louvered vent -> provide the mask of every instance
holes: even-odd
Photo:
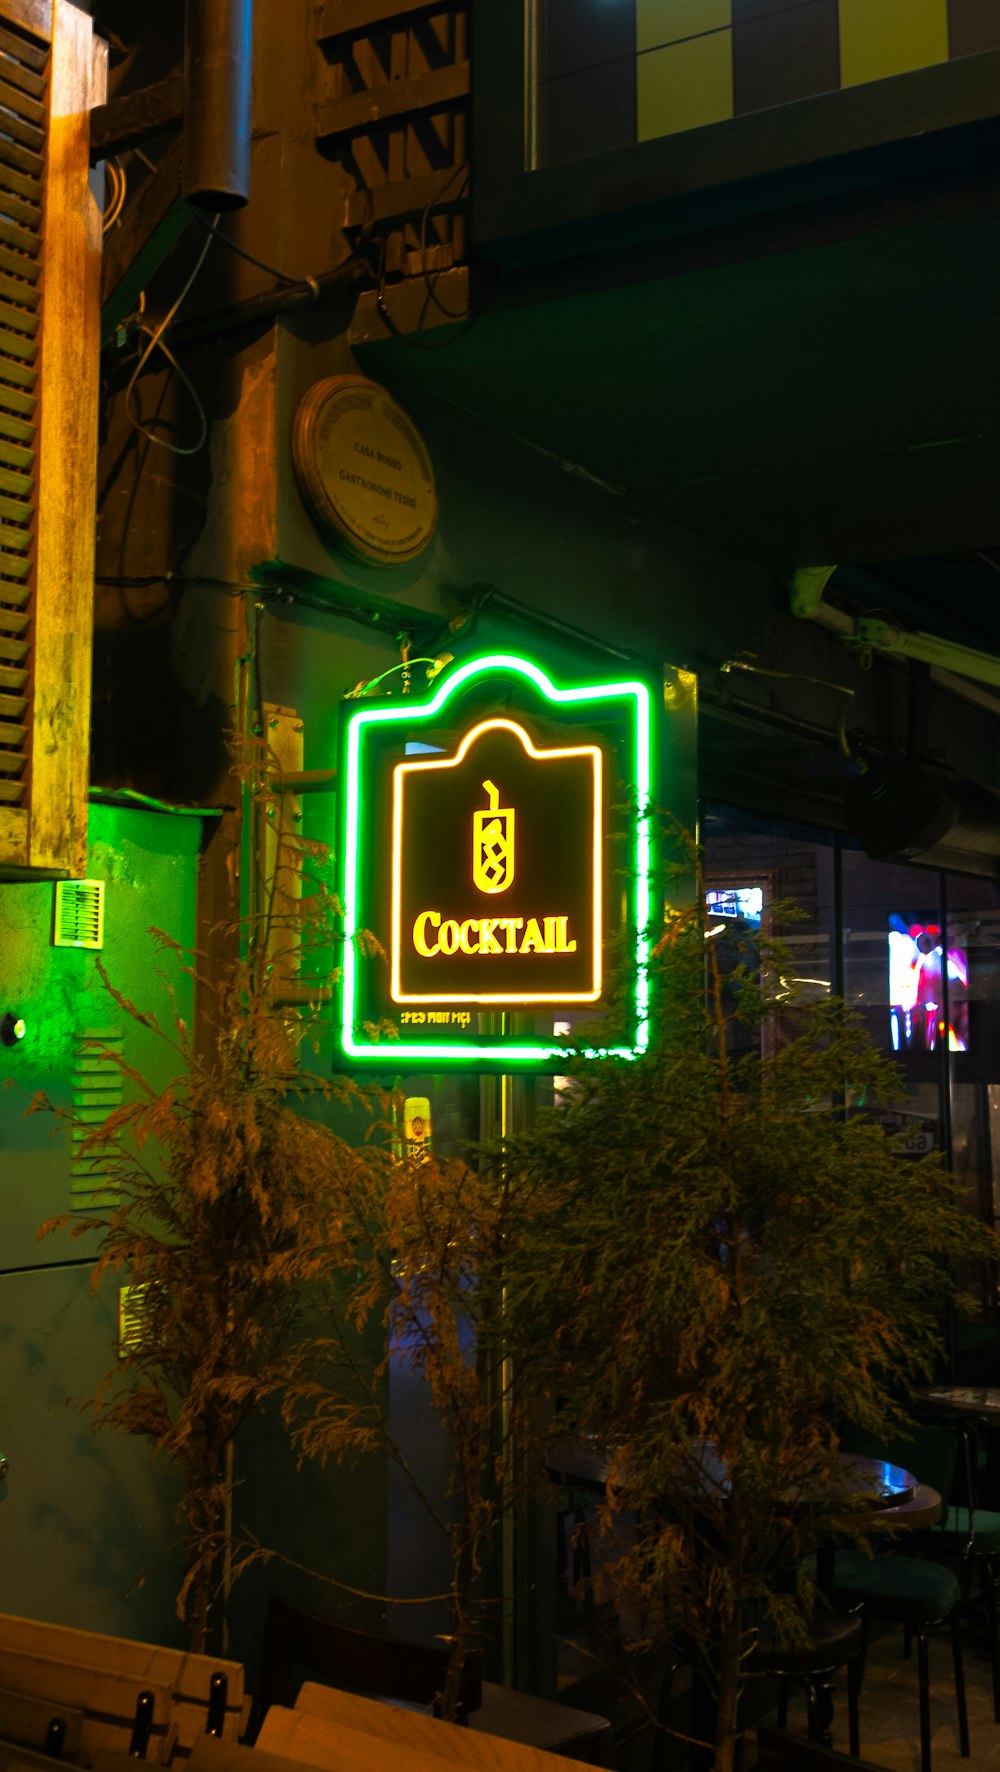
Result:
[[[104,904],[104,880],[74,880],[57,882],[55,888],[53,946],[99,949],[103,947]]]
[[[117,1349],[119,1357],[123,1358],[141,1345],[145,1328],[148,1285],[142,1283],[119,1288]]]
[[[29,760],[27,711],[32,669],[36,508],[36,384],[42,308],[41,241],[47,136],[49,47],[6,21],[0,25],[0,804],[16,807],[27,805]]]
[[[125,1039],[120,1029],[87,1029],[78,1034],[73,1068],[72,1091],[73,1116],[70,1201],[72,1210],[89,1211],[118,1204],[118,1188],[105,1153],[86,1153],[84,1148],[88,1137],[123,1100],[121,1062]]]

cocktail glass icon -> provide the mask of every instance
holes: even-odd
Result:
[[[505,891],[513,883],[515,868],[515,813],[513,808],[500,808],[499,791],[491,780],[482,783],[490,802],[489,807],[475,811],[473,837],[473,881],[480,891],[493,894]]]

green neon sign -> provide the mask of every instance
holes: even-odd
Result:
[[[496,652],[462,662],[425,699],[345,705],[341,735],[341,883],[345,937],[338,1040],[347,1063],[416,1070],[454,1065],[477,1069],[556,1068],[566,1052],[552,1028],[568,1014],[600,1019],[608,1007],[608,945],[624,933],[628,979],[626,1024],[609,1031],[608,1053],[631,1058],[648,1045],[648,939],[650,899],[653,695],[639,679],[556,685],[539,665],[522,656]],[[608,854],[609,839],[625,799],[637,806],[627,834],[628,867]]]

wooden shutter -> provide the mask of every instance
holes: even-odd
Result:
[[[89,756],[99,312],[100,213],[89,183],[89,109],[104,97],[106,53],[87,15],[65,0],[0,0],[0,878],[84,874]]]

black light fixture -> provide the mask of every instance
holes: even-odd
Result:
[[[0,1043],[10,1047],[17,1045],[24,1037],[26,1030],[26,1024],[23,1018],[7,1011],[0,1019]]]
[[[1000,793],[990,787],[935,770],[910,755],[873,758],[863,774],[847,786],[844,798],[845,820],[850,831],[871,858],[912,861],[995,877],[1000,873]]]

